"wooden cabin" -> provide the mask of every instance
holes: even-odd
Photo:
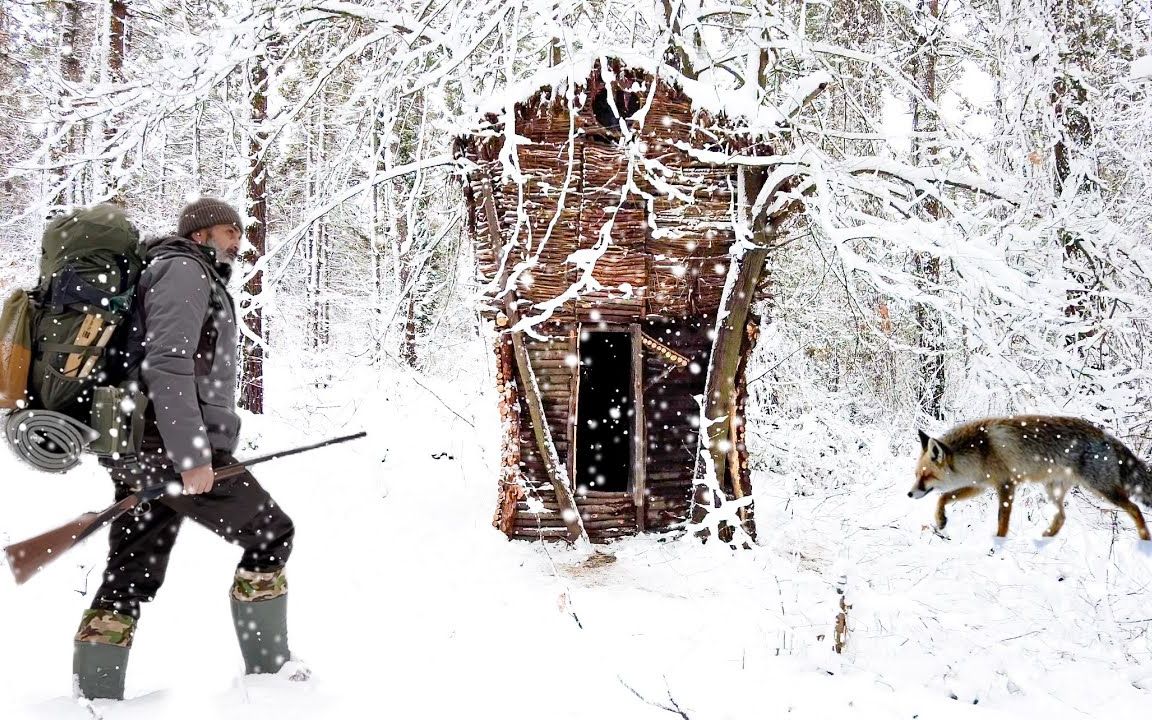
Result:
[[[538,85],[455,142],[456,155],[466,161],[467,220],[486,301],[484,312],[498,331],[495,346],[503,439],[500,489],[495,524],[512,538],[547,539],[566,536],[547,462],[551,450],[532,429],[524,376],[517,371],[511,327],[516,326],[535,380],[555,456],[576,489],[576,504],[592,541],[679,527],[689,514],[700,412],[695,397],[702,393],[733,240],[735,177],[733,167],[698,160],[687,148],[734,153],[755,151],[754,145],[657,73],[612,60],[593,62],[588,74]],[[742,423],[735,423],[734,492],[750,492]]]

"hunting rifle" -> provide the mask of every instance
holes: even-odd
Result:
[[[162,482],[138,490],[100,512],[89,512],[57,528],[4,548],[6,559],[18,585],[22,584],[50,563],[73,548],[104,525],[112,522],[125,513],[167,493],[170,483]],[[246,468],[256,464],[364,437],[367,432],[360,432],[310,445],[278,452],[230,464],[214,470],[214,481],[226,480],[243,474]]]

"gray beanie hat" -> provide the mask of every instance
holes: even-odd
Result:
[[[182,237],[189,238],[195,231],[221,224],[234,225],[242,230],[242,223],[239,214],[232,206],[221,200],[213,198],[205,197],[188,204],[181,210],[178,223],[177,234]]]

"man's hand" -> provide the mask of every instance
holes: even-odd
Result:
[[[208,492],[212,489],[214,482],[214,471],[211,464],[206,464],[181,473],[184,489],[184,494],[194,495]]]

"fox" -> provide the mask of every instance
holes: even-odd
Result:
[[[1023,415],[987,418],[959,424],[937,439],[919,429],[921,452],[915,471],[916,483],[907,495],[918,500],[936,489],[940,494],[935,513],[936,528],[943,530],[948,521],[946,510],[951,503],[977,497],[991,488],[998,496],[997,538],[1007,536],[1016,487],[1026,481],[1042,484],[1057,511],[1043,537],[1056,537],[1065,522],[1064,500],[1068,491],[1077,486],[1086,488],[1131,516],[1141,541],[1151,539],[1142,513],[1133,498],[1146,505],[1152,500],[1152,470],[1122,442],[1090,422],[1073,417]]]

